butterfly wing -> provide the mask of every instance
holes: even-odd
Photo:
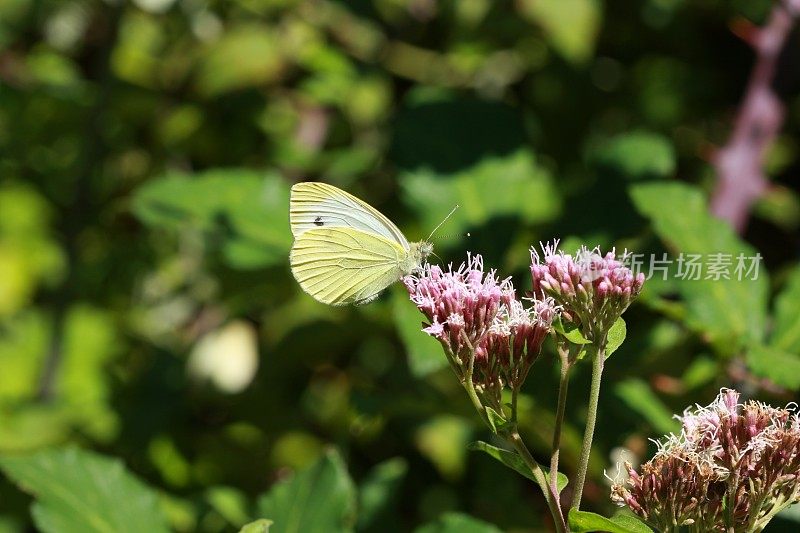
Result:
[[[304,182],[296,184],[292,187],[290,205],[290,219],[292,232],[295,238],[308,230],[321,228],[338,227],[350,228],[364,232],[376,234],[399,245],[404,249],[409,250],[409,243],[397,226],[373,207],[352,195],[334,186],[318,182]]]
[[[403,268],[408,256],[408,251],[397,243],[382,236],[347,227],[323,227],[306,230],[298,236],[290,254],[290,262],[293,275],[303,289],[320,302],[335,306],[351,304],[365,303],[373,298],[389,285],[400,279],[406,273]]]

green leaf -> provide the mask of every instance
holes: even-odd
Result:
[[[570,322],[565,323],[559,314],[553,321],[553,326],[556,332],[573,344],[582,345],[591,344],[591,341],[587,339],[576,325]]]
[[[270,520],[264,519],[260,519],[253,522],[249,523],[245,525],[240,529],[239,533],[269,533],[270,526],[274,523]]]
[[[639,414],[658,432],[664,434],[677,431],[679,426],[672,413],[656,395],[645,381],[635,378],[631,378],[617,384],[614,388],[615,393],[630,409]]]
[[[274,522],[270,533],[319,533],[352,531],[355,520],[356,494],[354,485],[338,452],[330,448],[312,467],[298,473],[290,479],[277,483],[269,492],[258,500],[258,515],[267,517]]]
[[[796,523],[800,523],[800,505],[795,504],[786,508],[782,511],[776,515],[778,519],[782,519]]]
[[[499,413],[489,406],[486,406],[485,409],[489,423],[491,426],[491,428],[495,434],[501,432],[508,427],[509,423],[505,416]]]
[[[516,452],[503,449],[482,441],[477,441],[469,444],[468,449],[475,451],[482,451],[527,478],[535,481],[533,474],[520,456]],[[557,486],[559,493],[566,487],[569,481],[565,474],[559,472],[557,475]],[[540,467],[549,480],[549,469],[541,464]]]
[[[269,26],[248,25],[235,27],[225,33],[221,40],[209,48],[209,52],[202,59],[197,76],[197,86],[202,94],[212,97],[231,91],[248,87],[265,85],[278,79],[283,69],[284,61],[280,54],[279,40]]]
[[[0,334],[0,358],[3,370],[0,374],[0,402],[17,406],[0,416],[0,451],[25,451],[63,442],[64,430],[74,426],[93,438],[108,439],[113,437],[117,429],[117,415],[110,404],[110,380],[108,365],[118,353],[119,341],[114,320],[110,312],[79,303],[69,308],[64,319],[63,349],[58,372],[54,375],[53,402],[33,402],[46,364],[49,337],[52,333],[53,323],[45,314],[30,310],[4,322],[3,330]]]
[[[422,325],[425,318],[422,314],[409,299],[406,290],[399,284],[395,284],[398,286],[393,289],[392,304],[397,331],[406,348],[409,368],[415,377],[423,377],[448,366],[447,358],[440,343],[434,338],[422,331]]]
[[[70,404],[70,414],[83,429],[98,438],[111,438],[117,430],[117,414],[111,406],[111,381],[108,369],[109,364],[119,353],[119,340],[114,319],[109,311],[81,304],[72,307],[68,313],[65,328],[64,353],[56,385],[63,402]]]
[[[414,533],[499,533],[502,531],[490,523],[459,513],[446,513],[434,522],[424,525],[416,529]]]
[[[401,179],[405,203],[415,209],[424,227],[432,229],[445,218],[456,204],[462,207],[447,221],[447,234],[459,234],[472,227],[482,226],[494,217],[516,216],[528,223],[536,223],[553,219],[560,210],[560,199],[550,174],[536,163],[529,151],[520,150],[503,158],[489,157],[462,171],[450,174],[439,174],[426,169],[409,173]]]
[[[408,468],[407,462],[401,458],[393,458],[379,464],[373,468],[366,479],[360,484],[357,530],[362,531],[367,528],[379,525],[382,518],[387,516],[391,507],[395,504],[402,482],[407,474]]]
[[[769,346],[776,349],[791,352],[800,352],[800,264],[792,272],[786,285],[776,298],[774,316],[774,328],[769,341]]]
[[[245,494],[235,488],[223,486],[217,486],[206,489],[205,498],[211,508],[232,525],[237,525],[242,523],[249,519],[248,507],[250,503]]]
[[[591,157],[592,161],[600,170],[617,175],[629,180],[638,180],[664,178],[671,176],[675,172],[676,158],[675,151],[671,143],[664,136],[642,131],[623,134],[615,137],[595,150]]]
[[[686,369],[681,378],[682,383],[687,390],[692,390],[707,384],[719,376],[720,370],[720,364],[718,360],[707,356],[698,355]]]
[[[421,454],[432,462],[442,476],[450,480],[455,480],[462,476],[464,471],[467,453],[466,446],[472,437],[472,426],[467,420],[461,417],[450,415],[439,415],[427,421],[418,428],[414,436],[415,443]]]
[[[791,389],[800,389],[800,355],[783,351],[765,346],[753,346],[748,350],[746,358],[748,366],[753,373],[759,376],[767,378],[776,384]]]
[[[155,492],[127,471],[120,460],[107,458],[85,450],[71,447],[63,449],[53,449],[28,455],[0,457],[0,469],[15,483],[36,498],[31,510],[37,528],[46,533],[81,533],[168,532]]]
[[[519,4],[523,15],[540,25],[546,33],[553,47],[566,59],[574,63],[584,63],[592,56],[597,35],[601,24],[602,12],[601,6],[597,0],[521,0]]]
[[[626,337],[627,330],[625,321],[620,316],[608,331],[606,350],[606,358],[610,357],[623,343]]]
[[[570,509],[568,517],[569,526],[572,533],[591,533],[595,532],[618,533],[651,533],[654,531],[640,520],[628,514],[619,514],[609,518],[593,513],[574,509]]]
[[[700,190],[690,185],[675,182],[665,183],[639,183],[631,187],[630,194],[639,212],[650,219],[655,231],[666,245],[675,252],[702,255],[702,263],[707,263],[712,254],[727,254],[731,256],[730,279],[705,279],[707,272],[703,271],[700,280],[676,279],[676,285],[687,303],[687,324],[697,332],[708,337],[717,348],[727,354],[732,354],[748,341],[760,342],[764,334],[769,283],[763,264],[755,280],[743,275],[740,281],[734,271],[739,253],[745,258],[756,257],[756,250],[738,238],[728,224],[710,215],[705,198]],[[679,257],[672,257],[673,262]]]
[[[149,225],[176,231],[193,228],[222,237],[220,245],[225,258],[232,267],[242,269],[257,268],[285,262],[292,240],[288,217],[289,203],[289,187],[279,175],[240,169],[214,169],[192,176],[181,174],[168,174],[163,178],[148,182],[137,190],[133,202],[133,211],[139,219]]]

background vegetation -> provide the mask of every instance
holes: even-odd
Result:
[[[653,280],[627,316],[628,340],[608,363],[585,506],[602,513],[611,510],[603,469],[613,473],[623,446],[632,460],[652,454],[651,439],[678,427],[670,415],[695,402],[707,404],[721,386],[736,386],[747,396],[779,404],[796,399],[800,380],[800,206],[798,174],[798,39],[790,37],[774,83],[786,105],[784,127],[763,164],[771,182],[741,236],[708,214],[707,199],[717,178],[709,157],[728,137],[754,61],[753,50],[730,30],[764,22],[774,2],[763,0],[515,0],[228,0],[2,0],[0,4],[0,468],[0,532],[31,531],[30,498],[15,483],[40,496],[34,512],[38,529],[87,531],[58,521],[76,511],[52,493],[59,485],[75,491],[99,515],[116,501],[137,502],[129,517],[95,517],[114,531],[130,530],[231,531],[252,519],[285,513],[294,490],[311,478],[324,481],[317,530],[406,531],[431,523],[425,531],[465,531],[466,513],[505,530],[546,530],[544,501],[530,482],[465,446],[485,434],[434,341],[418,332],[420,317],[399,286],[368,307],[333,309],[302,294],[288,271],[288,200],[291,183],[314,178],[348,189],[386,213],[414,240],[424,237],[457,202],[462,207],[434,241],[442,262],[460,262],[471,249],[525,290],[530,287],[528,247],[559,236],[568,248],[584,243],[651,253],[759,253],[765,258],[757,282]],[[535,365],[524,396],[526,437],[546,452],[552,427],[557,370],[550,350]],[[563,459],[569,475],[577,457],[590,369],[582,367],[572,385]],[[120,458],[152,491],[130,479],[107,459],[78,449]],[[303,477],[261,498],[275,482],[313,464]],[[92,471],[111,488],[96,494],[82,486]],[[790,515],[769,530],[796,530]]]

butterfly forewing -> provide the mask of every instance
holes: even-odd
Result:
[[[408,252],[399,244],[383,236],[348,227],[323,227],[306,230],[297,236],[290,258],[293,275],[305,291],[321,302],[332,305],[343,305],[368,301],[392,283],[398,280],[406,273],[400,268]]]
[[[295,238],[312,229],[323,229],[333,227],[349,228],[367,233],[379,235],[407,250],[409,249],[409,243],[400,230],[387,218],[371,206],[352,195],[331,185],[317,182],[303,182],[293,186],[290,203],[290,219],[292,232]]]

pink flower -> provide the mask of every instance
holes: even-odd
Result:
[[[406,276],[403,280],[411,299],[431,323],[424,331],[438,339],[456,355],[477,346],[489,330],[502,304],[514,299],[514,290],[509,279],[500,280],[492,270],[485,274],[481,255],[468,255],[467,262],[462,264],[455,271],[450,265],[447,271],[443,271],[439,266],[426,264],[419,273]]]
[[[552,298],[536,301],[532,307],[526,308],[521,301],[514,299],[502,305],[489,330],[477,347],[475,355],[475,363],[482,375],[482,382],[491,382],[498,379],[505,384],[520,384],[525,378],[528,370],[540,353],[542,344],[550,330],[557,309]]]
[[[523,380],[530,366],[536,358],[558,310],[552,297],[534,301],[528,308],[519,300],[509,279],[499,279],[494,271],[485,272],[482,257],[468,255],[467,261],[454,270],[451,265],[445,272],[437,265],[425,265],[419,273],[406,276],[403,281],[413,302],[429,321],[422,331],[438,339],[464,370],[473,357],[473,380],[486,388],[501,389],[505,385]]]
[[[543,258],[536,249],[531,249],[531,270],[534,297],[552,297],[558,305],[562,306],[571,319],[581,324],[585,335],[591,335],[608,330],[640,292],[644,281],[644,273],[635,274],[617,258],[614,250],[602,256],[598,248],[591,250],[583,247],[573,256],[558,250],[558,241],[542,246]],[[624,261],[626,254],[620,258]]]

